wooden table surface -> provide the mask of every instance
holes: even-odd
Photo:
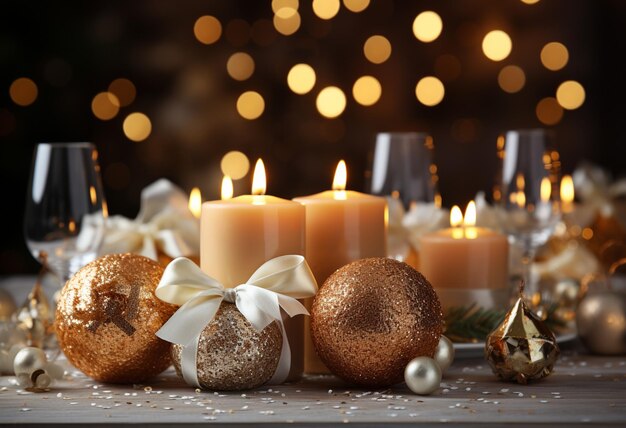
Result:
[[[575,341],[566,345],[553,375],[537,383],[522,385],[497,381],[486,362],[480,358],[458,358],[445,375],[439,391],[432,396],[416,396],[403,385],[383,390],[370,390],[350,387],[332,376],[308,376],[299,383],[263,387],[252,391],[219,393],[194,390],[179,380],[171,369],[150,382],[140,385],[108,385],[93,381],[61,360],[68,370],[66,379],[56,383],[48,393],[30,393],[16,386],[13,377],[0,377],[0,424],[64,425],[70,423],[109,425],[131,423],[139,426],[212,423],[233,426],[255,424],[291,424],[308,426],[350,424],[377,426],[384,424],[404,425],[445,423],[453,426],[481,424],[565,425],[626,426],[626,357],[603,357],[586,355]]]

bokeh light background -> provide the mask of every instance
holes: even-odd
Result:
[[[337,161],[343,157],[348,162],[349,188],[363,190],[373,137],[377,131],[428,131],[434,138],[440,190],[445,206],[467,202],[478,191],[492,188],[496,166],[496,136],[504,129],[542,126],[556,129],[563,168],[569,173],[584,159],[596,162],[618,175],[626,170],[623,111],[626,94],[624,76],[626,1],[581,2],[564,0],[440,1],[360,0],[230,0],[198,1],[139,0],[99,2],[11,2],[3,4],[0,19],[0,162],[3,196],[0,253],[0,273],[32,272],[36,267],[23,242],[21,223],[32,152],[37,141],[94,141],[99,148],[109,212],[133,217],[137,213],[141,189],[158,178],[167,177],[189,192],[197,186],[204,200],[218,198],[223,173],[228,173],[234,181],[235,195],[249,192],[251,163],[263,156],[268,173],[268,193],[288,198],[329,189]]]

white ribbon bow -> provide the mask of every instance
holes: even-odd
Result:
[[[609,173],[601,168],[591,164],[584,164],[576,169],[573,174],[573,179],[576,191],[576,195],[579,199],[582,202],[570,216],[570,220],[582,227],[590,225],[595,219],[598,213],[606,217],[615,216],[615,199],[626,196],[626,179],[623,178],[612,182]]]
[[[142,190],[141,197],[141,207],[137,218],[133,220],[120,216],[110,217],[107,222],[107,231],[102,249],[102,254],[133,252],[157,260],[159,250],[172,258],[184,256],[197,255],[199,251],[199,222],[190,212],[187,206],[187,199],[182,190],[167,180],[161,179]]]
[[[199,338],[202,331],[213,318],[223,301],[235,303],[238,309],[254,328],[260,331],[274,321],[278,322],[282,331],[283,342],[279,363],[270,383],[281,383],[287,378],[290,368],[291,354],[282,319],[281,308],[291,317],[302,314],[308,315],[306,308],[296,300],[314,296],[317,290],[317,283],[304,257],[297,255],[285,255],[270,260],[257,269],[246,283],[231,289],[225,289],[221,283],[202,272],[196,264],[185,258],[177,258],[168,265],[155,292],[158,298],[168,303],[182,305],[174,315],[157,331],[157,336],[169,342],[183,345],[181,357],[181,371],[186,382],[199,388],[196,365]]]

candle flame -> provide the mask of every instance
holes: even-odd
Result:
[[[233,186],[233,182],[230,176],[226,175],[225,175],[222,180],[221,189],[221,199],[223,200],[227,200],[232,199],[234,192]]]
[[[560,194],[561,200],[565,203],[570,204],[574,201],[575,193],[573,180],[571,175],[564,175],[561,181],[560,188]]]
[[[333,180],[332,189],[337,191],[341,191],[345,190],[347,181],[347,169],[346,164],[344,160],[340,160],[337,166]]]
[[[199,218],[201,213],[201,209],[202,199],[200,190],[195,186],[190,193],[188,207],[192,214],[197,218]]]
[[[463,215],[461,210],[458,205],[454,205],[451,210],[450,215],[450,224],[452,227],[456,227],[460,226],[463,222]]]
[[[263,161],[259,158],[256,163],[253,175],[252,190],[252,195],[264,195],[266,191],[266,176],[265,169]]]
[[[544,177],[541,182],[540,191],[540,197],[542,202],[546,203],[550,200],[552,187],[550,180],[548,177]]]
[[[475,226],[476,222],[476,205],[474,201],[473,200],[468,203],[463,220],[463,226]]]

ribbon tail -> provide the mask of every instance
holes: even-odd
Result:
[[[181,371],[184,381],[188,384],[197,387],[201,387],[197,374],[197,359],[198,347],[200,336],[198,335],[192,342],[182,347],[180,362]]]
[[[174,258],[187,256],[194,253],[182,238],[177,231],[168,229],[166,230],[160,230],[157,234],[156,241],[159,247],[166,254],[170,257]]]
[[[273,384],[280,384],[284,382],[289,375],[291,367],[291,351],[286,331],[284,326],[285,318],[287,317],[291,318],[297,315],[309,315],[309,314],[305,307],[297,300],[290,297],[278,294],[278,302],[284,313],[282,313],[281,319],[276,321],[279,322],[283,338],[283,344],[280,358],[278,366],[273,376],[268,383]]]
[[[282,346],[281,353],[277,368],[272,377],[268,382],[268,383],[273,385],[278,384],[282,384],[287,378],[289,374],[291,367],[291,352],[287,335],[282,318],[278,320],[276,320],[280,326],[282,337]]]
[[[154,239],[150,236],[146,234],[143,237],[143,244],[139,254],[145,257],[149,258],[153,260],[158,260],[157,248]]]
[[[219,308],[223,298],[214,291],[210,290],[192,299],[176,311],[172,316],[156,333],[158,337],[171,343],[175,343],[186,346],[196,341],[207,324],[213,319]]]
[[[293,298],[283,295],[278,294],[278,303],[282,309],[286,312],[289,317],[293,317],[299,315],[309,315],[309,313],[304,305],[297,300]]]

